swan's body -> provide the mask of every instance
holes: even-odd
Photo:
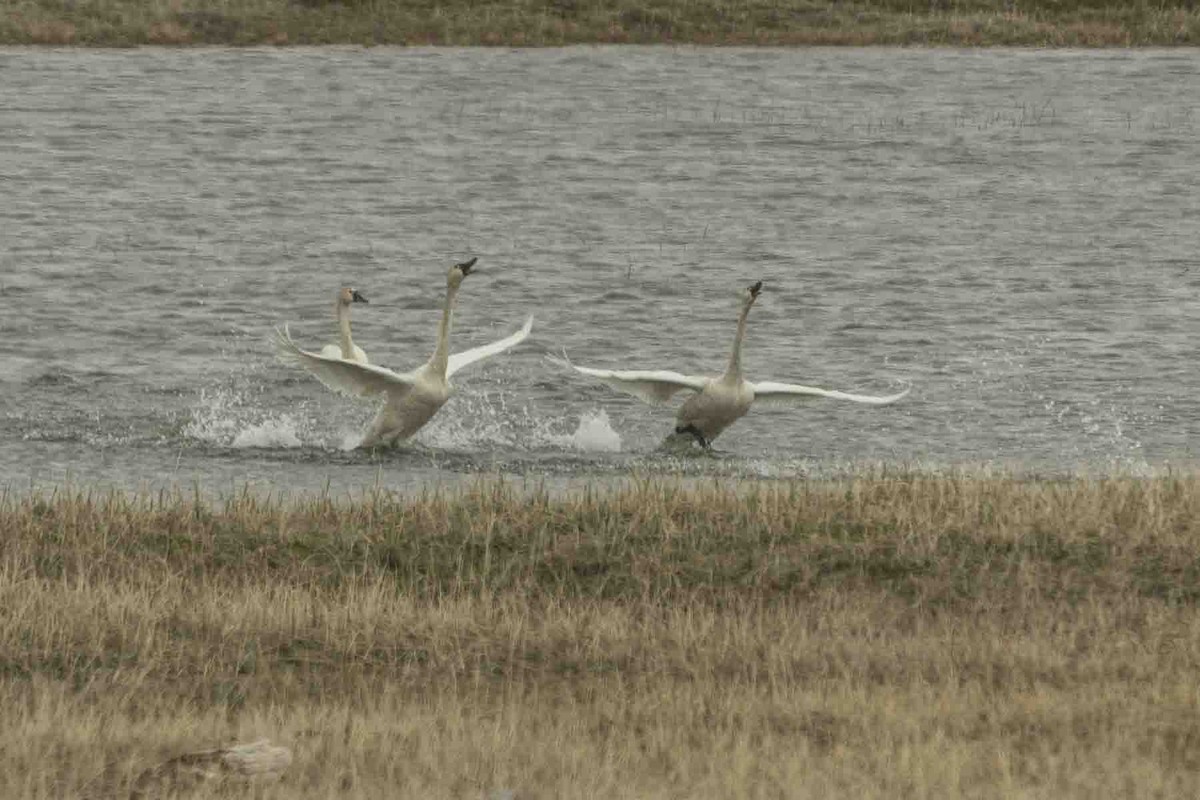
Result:
[[[350,308],[353,303],[368,303],[367,299],[358,291],[350,287],[343,287],[338,293],[335,302],[335,316],[337,320],[339,332],[339,344],[327,344],[322,348],[320,355],[327,358],[339,358],[363,364],[369,363],[367,355],[360,347],[354,344],[351,335]]]
[[[703,446],[708,447],[719,434],[747,413],[755,401],[798,401],[807,397],[825,397],[872,405],[888,405],[904,397],[911,389],[887,396],[860,395],[799,385],[770,382],[752,383],[743,378],[741,367],[741,350],[749,312],[763,287],[761,281],[745,290],[730,362],[725,372],[718,378],[689,376],[671,371],[617,371],[576,366],[565,360],[552,359],[581,373],[598,379],[612,387],[650,403],[664,403],[681,390],[691,394],[678,411],[675,432],[692,436]]]
[[[501,340],[452,355],[449,354],[449,336],[455,299],[460,285],[476,261],[472,260],[451,268],[448,275],[446,299],[434,353],[424,365],[407,373],[398,373],[376,366],[299,350],[286,329],[275,332],[281,356],[308,369],[327,386],[337,391],[357,396],[386,395],[385,400],[360,447],[370,447],[394,444],[413,435],[433,417],[454,391],[448,378],[465,366],[509,349],[527,338],[532,328],[533,316],[529,317],[519,331]]]

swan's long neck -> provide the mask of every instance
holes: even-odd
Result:
[[[439,328],[436,350],[431,358],[429,363],[432,368],[444,375],[448,365],[449,347],[449,335],[452,322],[453,308],[458,288],[452,284],[448,284],[443,315]]]
[[[338,320],[340,345],[342,358],[348,360],[353,360],[354,356],[353,344],[351,336],[350,311],[348,304],[343,303],[339,300],[335,307],[335,312]]]
[[[726,382],[737,383],[742,379],[741,360],[741,350],[747,324],[747,320],[751,305],[747,303],[741,311],[728,367],[723,377]]]

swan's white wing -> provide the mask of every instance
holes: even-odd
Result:
[[[911,386],[898,393],[885,396],[875,396],[855,394],[800,385],[772,382],[750,383],[755,393],[755,402],[800,401],[807,397],[819,397],[843,400],[872,405],[886,405],[898,401],[911,391]]]
[[[565,358],[547,357],[553,363],[573,369],[578,372],[593,377],[618,390],[652,404],[666,403],[678,391],[702,392],[708,379],[702,377],[686,376],[676,372],[664,370],[649,370],[621,371],[590,368],[575,365]]]
[[[333,390],[356,396],[369,396],[381,393],[407,389],[413,385],[414,377],[409,374],[399,374],[381,367],[332,358],[301,350],[292,339],[286,325],[283,330],[276,329],[276,345],[281,358],[290,363],[300,365],[314,374],[320,381]]]
[[[448,361],[446,373],[447,377],[452,375],[464,367],[479,360],[493,356],[518,344],[528,337],[531,331],[534,319],[532,315],[527,318],[521,329],[514,334],[492,343],[450,355]]]

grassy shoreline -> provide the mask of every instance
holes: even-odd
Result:
[[[691,488],[640,482],[621,490],[556,498],[493,484],[410,499],[372,493],[353,500],[316,497],[282,502],[245,495],[212,502],[187,496],[11,495],[0,499],[0,699],[7,717],[0,735],[0,797],[125,797],[140,770],[176,753],[265,736],[295,749],[295,765],[262,798],[475,797],[509,787],[525,798],[1102,796],[1193,796],[1200,790],[1200,697],[1194,688],[1200,650],[1200,477],[1054,481],[918,475]]]
[[[1200,43],[1200,7],[1190,0],[1126,3],[1115,0],[1042,0],[1030,3],[1017,0],[850,0],[837,2],[761,0],[650,0],[460,0],[401,2],[386,0],[254,0],[234,3],[211,0],[15,0],[0,11],[0,45],[69,45],[119,47],[143,45],[418,45],[551,46],[610,43],[785,46],[842,45],[1102,47],[1193,46]]]

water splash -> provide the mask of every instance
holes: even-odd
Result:
[[[1165,423],[1161,405],[1148,411],[1135,408],[1116,402],[1103,402],[1097,398],[1086,398],[1075,402],[1037,395],[1043,410],[1067,442],[1061,451],[1071,454],[1077,462],[1090,466],[1078,468],[1082,474],[1093,468],[1102,473],[1120,474],[1148,477],[1158,469],[1145,458],[1140,432]]]
[[[253,424],[238,433],[231,442],[231,446],[235,448],[287,448],[302,447],[303,443],[297,433],[296,422],[290,415],[284,415],[280,418],[266,420],[258,424]]]
[[[296,414],[270,412],[248,401],[246,394],[222,388],[214,390],[201,389],[198,405],[193,409],[191,418],[180,430],[183,436],[203,443],[238,448],[294,448],[315,442],[311,422]]]
[[[603,410],[585,412],[577,421],[569,418],[547,416],[527,405],[511,406],[505,393],[499,392],[459,393],[414,438],[416,443],[435,449],[460,451],[487,448],[529,452],[548,448],[587,453],[611,453],[621,451],[621,439]]]
[[[536,429],[541,421],[524,406],[509,410],[504,392],[472,394],[460,391],[436,414],[432,420],[413,437],[413,442],[433,449],[459,451],[481,448],[522,449],[530,431]]]
[[[549,435],[547,443],[568,449],[591,453],[613,453],[621,451],[621,436],[612,428],[608,415],[602,408],[596,411],[584,412],[581,416],[577,427],[573,433],[566,435]]]
[[[332,395],[299,401],[281,412],[259,386],[225,386],[202,388],[180,432],[183,438],[211,445],[234,448],[289,448],[312,447],[328,450],[349,451],[358,447],[376,409],[376,404],[352,403]],[[527,405],[511,405],[505,392],[460,392],[412,439],[410,444],[440,452],[474,453],[483,450],[529,453],[548,450],[562,450],[580,453],[613,453],[621,451],[621,439],[603,410],[585,412],[582,416],[550,417]]]

